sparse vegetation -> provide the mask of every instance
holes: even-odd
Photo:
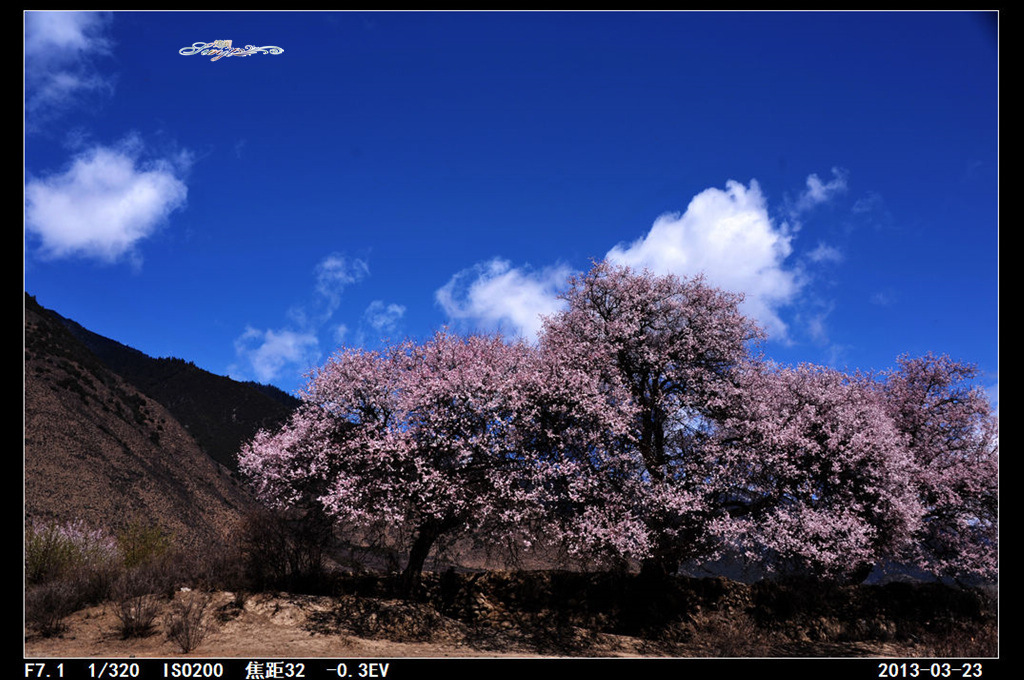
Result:
[[[90,528],[81,522],[62,524],[54,522],[32,522],[25,529],[25,578],[29,585],[45,583],[64,577],[76,572],[109,571],[117,560],[116,543],[104,532]]]
[[[120,566],[115,542],[104,532],[89,528],[82,521],[64,524],[35,522],[28,525],[25,532],[25,608],[26,624],[45,635],[54,635],[64,631],[64,618],[79,608],[108,599]]]
[[[256,589],[281,589],[293,592],[318,592],[325,584],[324,557],[332,536],[331,523],[322,518],[313,517],[296,511],[280,512],[261,509],[252,512],[246,517],[239,534],[239,543],[242,571],[250,586]]]
[[[171,544],[130,567],[120,561],[116,581],[106,588],[104,609],[114,621],[104,624],[123,640],[165,640],[185,654],[207,647],[212,632],[243,625],[259,610],[272,619],[299,608],[290,625],[305,630],[311,639],[329,637],[349,646],[354,638],[426,646],[432,649],[464,649],[480,654],[708,656],[712,657],[835,656],[899,654],[904,656],[989,657],[997,655],[995,600],[984,591],[937,584],[842,585],[822,582],[763,581],[747,585],[722,578],[650,577],[627,572],[538,571],[426,572],[416,592],[403,598],[405,585],[399,574],[321,572],[316,595],[300,595],[302,588],[289,592],[286,581],[267,580],[275,571],[253,571],[254,554],[241,550],[217,555],[214,563],[183,559]],[[35,641],[68,635],[70,615],[98,596],[83,586],[84,560],[67,560],[60,576],[32,584],[26,592],[26,624]],[[268,546],[267,562],[289,570],[296,563],[294,537],[283,518],[270,514],[254,517],[248,537],[250,550],[267,530],[283,539]],[[46,544],[35,530],[28,532],[34,556],[64,553],[40,551]],[[263,644],[260,636],[232,639],[238,650]],[[110,548],[104,533],[61,533],[89,537]]]
[[[168,638],[175,642],[183,653],[191,652],[199,645],[211,630],[211,623],[208,616],[208,610],[212,597],[209,593],[184,590],[180,597],[172,602],[170,611],[166,614],[165,625]]]
[[[174,591],[173,576],[160,560],[156,559],[127,567],[114,587],[114,612],[120,624],[119,631],[123,639],[147,636],[153,634],[156,621],[160,613],[159,599],[165,598]]]
[[[120,532],[117,537],[117,542],[125,567],[130,569],[145,564],[157,561],[168,553],[172,544],[172,537],[158,526],[144,524],[140,522],[133,522]]]
[[[159,612],[154,596],[148,593],[133,593],[123,595],[115,604],[115,614],[120,623],[120,633],[123,639],[146,636],[153,633],[153,626]]]
[[[43,636],[48,637],[58,635],[66,630],[66,617],[78,609],[82,601],[70,580],[58,579],[28,588],[25,594],[25,615],[26,625]]]
[[[91,528],[82,522],[59,523],[32,522],[25,529],[25,597],[26,625],[45,636],[58,635],[66,629],[65,618],[81,608],[113,599],[123,635],[131,638],[151,631],[156,609],[152,599],[160,593],[173,592],[175,584],[186,576],[178,565],[183,564],[172,552],[172,539],[157,528],[134,524],[114,538],[106,531]]]

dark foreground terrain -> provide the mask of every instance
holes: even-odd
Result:
[[[631,575],[545,571],[426,574],[418,596],[408,601],[396,597],[393,579],[369,575],[340,577],[314,594],[179,591],[150,598],[152,625],[125,637],[122,608],[115,601],[79,610],[67,618],[63,632],[51,636],[27,633],[25,651],[27,657],[259,657],[300,658],[349,656],[384,657],[570,656],[601,657],[644,656],[673,657],[994,657],[998,655],[995,591],[916,583],[850,586],[768,582],[745,584],[721,578],[677,578],[655,581]],[[170,634],[185,602],[201,610],[191,650],[184,653],[180,636]]]

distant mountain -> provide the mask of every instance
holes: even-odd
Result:
[[[151,359],[142,353],[92,333],[46,309],[26,294],[24,314],[24,508],[27,519],[67,521],[82,520],[114,531],[132,522],[154,523],[173,533],[183,545],[202,545],[223,540],[254,502],[232,474],[234,451],[260,426],[270,426],[288,416],[290,398],[274,398],[263,388],[210,374],[178,359]]]
[[[237,453],[242,442],[249,440],[261,428],[272,429],[282,423],[299,403],[298,399],[275,387],[252,382],[241,382],[200,369],[191,362],[176,358],[153,358],[131,347],[89,331],[76,322],[51,311],[51,315],[58,320],[105,365],[148,396],[163,404],[192,435],[203,450],[213,458],[233,471],[237,470]]]

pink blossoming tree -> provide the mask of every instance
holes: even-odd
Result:
[[[907,553],[920,523],[922,508],[910,482],[915,465],[902,437],[870,381],[819,366],[803,365],[792,368],[767,365],[750,368],[744,379],[743,409],[724,421],[718,440],[722,448],[721,460],[734,484],[724,499],[735,518],[724,526],[749,557],[772,569],[856,581],[864,580],[878,560],[899,558]]]
[[[737,310],[741,298],[707,285],[701,277],[685,280],[669,275],[661,276],[600,262],[584,276],[573,279],[565,297],[566,310],[546,320],[540,346],[547,366],[553,366],[552,391],[562,390],[559,398],[565,413],[584,422],[578,444],[561,448],[560,468],[573,474],[567,483],[576,512],[569,515],[578,540],[600,550],[640,560],[646,573],[658,574],[675,572],[681,560],[710,555],[716,543],[710,529],[720,509],[715,504],[721,473],[710,454],[716,422],[726,416],[737,395],[736,370],[747,358],[751,342],[760,338],[762,332]],[[586,428],[596,428],[603,436],[596,439]]]
[[[286,506],[313,501],[340,524],[361,533],[379,532],[408,547],[408,558],[403,576],[407,593],[416,585],[428,554],[441,541],[467,536],[494,544],[528,540],[526,529],[540,512],[534,498],[540,485],[527,479],[536,469],[526,465],[519,437],[521,392],[516,383],[529,371],[532,353],[527,346],[494,338],[457,336],[441,333],[422,345],[406,342],[381,352],[350,349],[338,353],[313,374],[302,396],[304,404],[285,427],[276,433],[261,432],[240,454],[240,469],[252,480],[258,496],[275,505]]]
[[[943,356],[928,354],[919,358],[901,357],[895,370],[881,376],[878,386],[889,414],[905,439],[916,469],[910,481],[924,508],[920,529],[915,537],[913,554],[915,562],[926,570],[945,576],[994,578],[997,574],[998,504],[998,423],[989,399],[982,389],[971,382],[977,377],[977,367]]]
[[[942,357],[901,358],[897,370],[877,376],[851,375],[818,366],[779,367],[750,356],[761,331],[737,310],[741,299],[694,279],[655,275],[602,262],[569,283],[564,310],[546,319],[538,345],[441,332],[422,344],[406,342],[378,351],[343,349],[310,376],[301,407],[281,430],[259,433],[241,451],[238,463],[259,497],[277,508],[299,508],[363,536],[383,536],[406,551],[405,588],[412,591],[429,555],[444,543],[465,537],[501,548],[555,542],[583,561],[639,562],[644,573],[672,574],[684,559],[712,559],[724,548],[735,549],[774,568],[793,569],[823,577],[859,580],[879,561],[905,561],[941,575],[996,576],[998,425],[984,393],[969,384],[975,369]]]
[[[724,421],[718,437],[722,464],[735,484],[725,501],[735,518],[722,526],[747,553],[772,568],[782,567],[825,577],[861,582],[877,564],[904,564],[940,576],[994,578],[997,573],[998,444],[997,423],[985,393],[968,382],[976,375],[974,368],[943,357],[929,355],[919,358],[900,357],[897,369],[877,376],[849,375],[828,368],[806,365],[796,367],[760,366],[745,373],[743,395],[744,407]]]

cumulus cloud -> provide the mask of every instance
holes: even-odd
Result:
[[[572,269],[564,265],[551,266],[538,271],[527,268],[514,268],[507,260],[496,258],[458,273],[436,292],[435,299],[451,320],[473,326],[478,330],[496,331],[529,339],[535,338],[542,325],[542,317],[559,311],[561,304],[558,296],[573,273]]]
[[[776,225],[769,216],[765,199],[756,180],[748,186],[730,180],[724,189],[710,188],[695,196],[682,214],[668,214],[660,216],[646,235],[629,244],[618,244],[605,255],[611,261],[637,269],[648,269],[655,273],[690,277],[703,273],[711,284],[730,291],[744,294],[743,312],[759,322],[775,339],[785,339],[788,328],[778,314],[779,308],[793,301],[800,288],[799,275],[786,267],[784,263],[792,251],[792,235],[786,225]]]
[[[111,15],[96,12],[30,11],[24,14],[25,80],[25,98],[26,130],[32,132],[40,130],[64,111],[78,103],[84,95],[104,92],[109,93],[113,88],[113,78],[100,73],[95,66],[96,57],[109,54],[113,45],[107,33]]]
[[[647,233],[634,241],[613,246],[604,256],[610,261],[636,269],[687,277],[703,274],[711,285],[744,295],[742,311],[761,325],[775,341],[789,341],[789,329],[779,314],[783,308],[796,302],[807,278],[800,266],[788,264],[801,215],[847,191],[847,175],[836,167],[829,182],[811,174],[797,199],[785,202],[782,213],[789,219],[778,223],[771,218],[765,197],[755,179],[747,185],[729,180],[723,188],[709,188],[694,196],[683,213],[668,213],[658,217]],[[451,320],[481,329],[534,337],[541,328],[541,317],[557,312],[562,306],[558,298],[573,271],[565,266],[554,266],[538,271],[515,267],[505,260],[496,258],[460,272],[435,293],[436,300]],[[817,264],[842,261],[840,250],[822,243],[807,256],[809,261]],[[824,317],[817,317],[809,332],[816,338],[824,337]]]
[[[28,180],[25,189],[25,229],[39,239],[42,256],[49,258],[86,257],[112,263],[126,256],[138,262],[137,244],[155,233],[171,213],[185,205],[188,190],[181,177],[190,165],[188,153],[144,162],[140,160],[141,143],[131,138],[117,147],[95,146],[75,158],[64,172]]]

